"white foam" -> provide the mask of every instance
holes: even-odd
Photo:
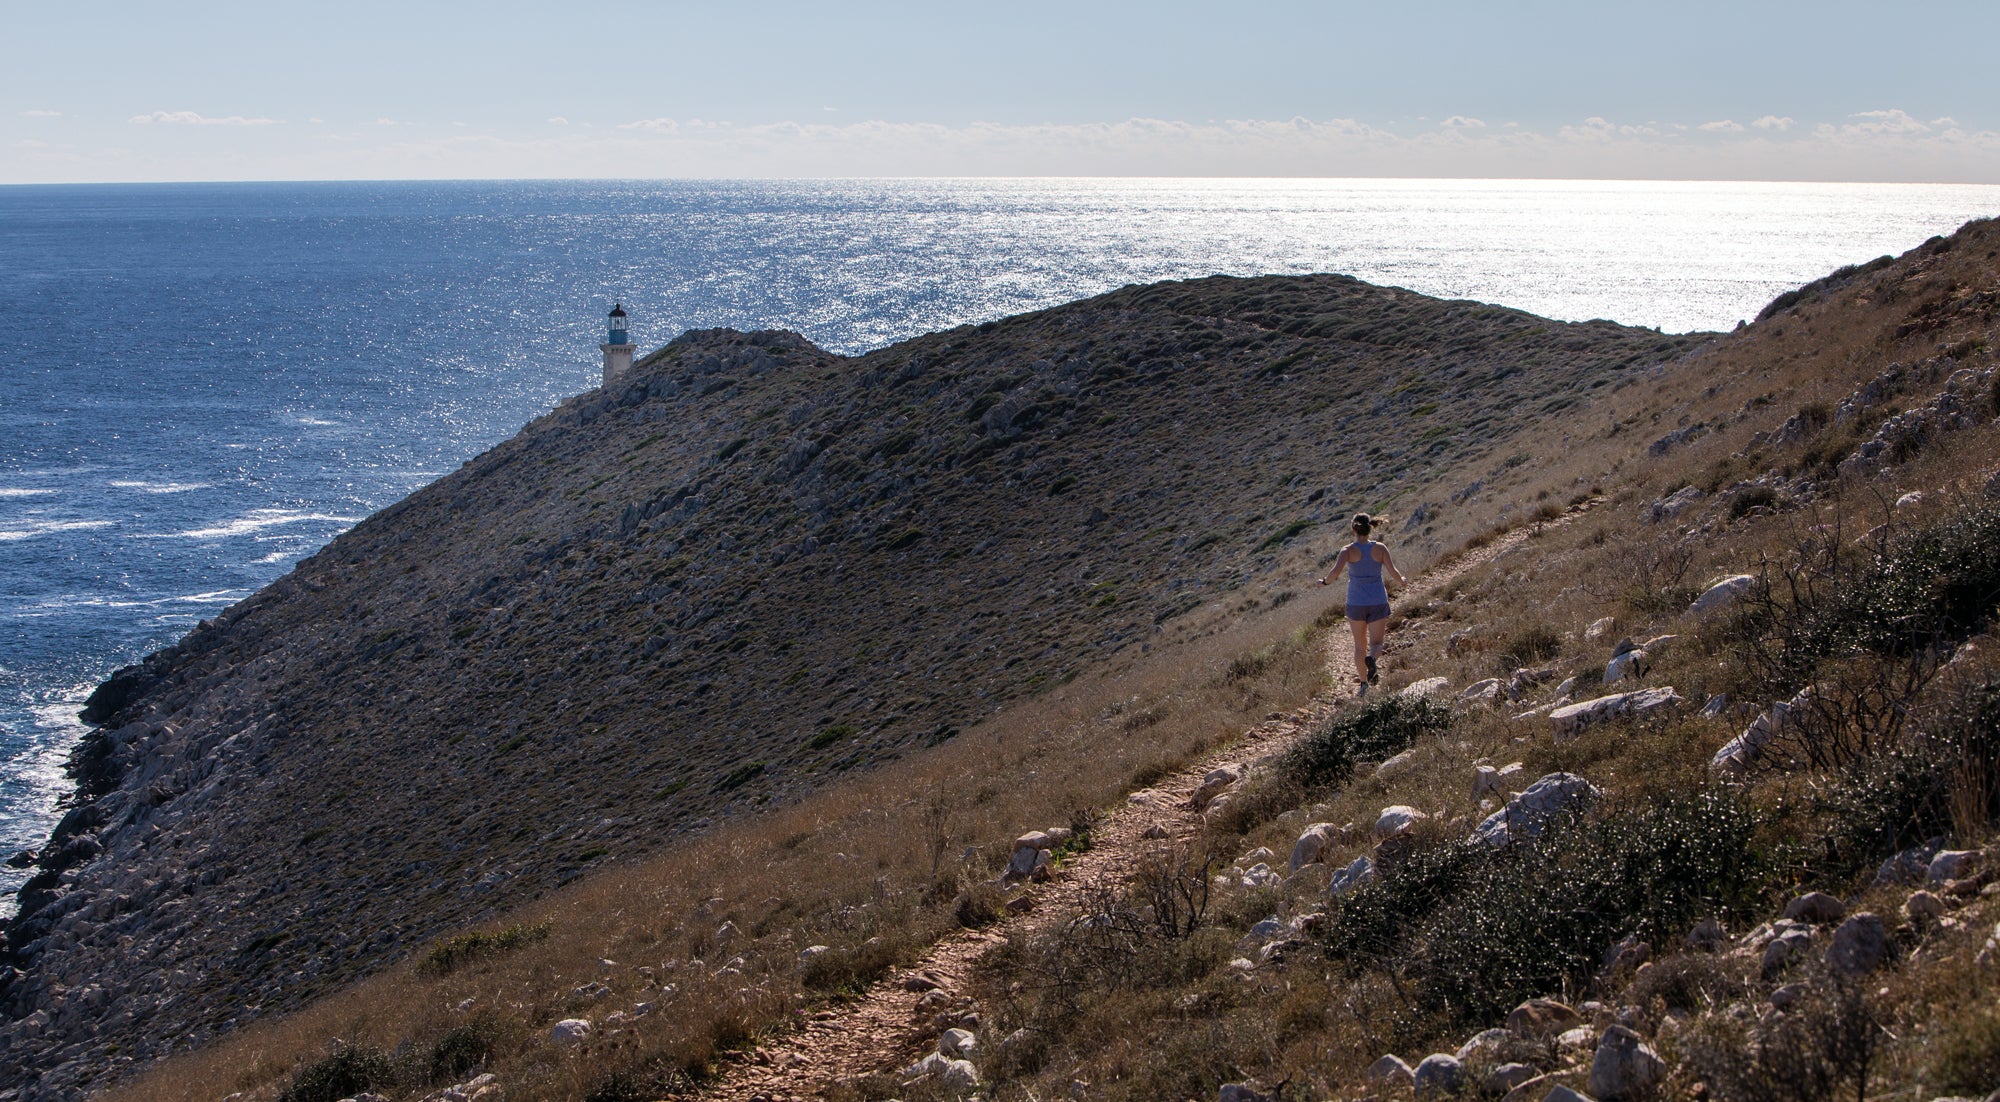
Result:
[[[278,509],[255,509],[243,516],[214,526],[187,530],[170,534],[173,538],[212,539],[249,535],[274,527],[301,523],[324,522],[352,525],[362,518],[318,513],[307,513]]]
[[[159,483],[146,481],[116,480],[108,484],[114,488],[139,490],[143,492],[155,494],[174,494],[210,488],[213,484],[204,482],[178,483]]]
[[[52,520],[4,526],[0,526],[0,542],[18,541],[61,532],[99,529],[113,526],[113,522],[108,520],[84,520],[56,521]]]
[[[299,417],[298,423],[305,426],[329,427],[341,424],[341,422],[322,419],[311,417]]]
[[[51,495],[57,493],[55,489],[39,488],[0,487],[0,498],[24,498]]]

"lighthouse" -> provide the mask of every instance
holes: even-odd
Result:
[[[608,336],[606,342],[599,346],[604,356],[602,385],[607,389],[631,371],[634,347],[629,341],[627,327],[627,314],[620,304],[615,304],[608,316]]]

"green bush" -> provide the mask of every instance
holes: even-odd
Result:
[[[1931,1069],[1933,1087],[1970,1094],[1987,1092],[2000,1081],[2000,1012],[1989,1006],[1965,1007],[1965,1012],[1944,1017],[1935,1038]]]
[[[533,926],[514,925],[494,933],[476,932],[450,937],[434,946],[418,964],[421,970],[438,974],[447,973],[472,960],[513,950],[546,939],[552,931],[553,923],[544,922]]]
[[[498,1027],[489,1017],[479,1017],[468,1023],[451,1029],[431,1047],[429,1071],[431,1081],[438,1082],[457,1079],[483,1065],[493,1054],[498,1038]]]
[[[1678,936],[1703,915],[1744,913],[1754,906],[1761,862],[1752,845],[1756,818],[1739,797],[1717,788],[1631,814],[1553,827],[1541,839],[1493,854],[1458,842],[1422,847],[1382,869],[1375,880],[1334,900],[1325,942],[1330,955],[1375,963],[1399,976],[1419,1008],[1464,1025],[1494,1020],[1528,997],[1561,993],[1590,979],[1610,946],[1630,933],[1656,943]]]
[[[333,1102],[374,1088],[392,1085],[396,1077],[396,1064],[390,1056],[377,1050],[355,1047],[342,1047],[331,1055],[301,1069],[278,1096],[277,1102]]]
[[[1385,758],[1407,748],[1422,734],[1441,734],[1451,726],[1452,712],[1447,705],[1424,698],[1409,699],[1393,694],[1352,709],[1338,712],[1301,736],[1281,761],[1281,770],[1289,779],[1308,787],[1337,785],[1351,778],[1357,761]]]
[[[1783,1014],[1772,1017],[1753,1034],[1744,1023],[1725,1019],[1708,1021],[1690,1034],[1682,1046],[1695,1073],[1706,1083],[1716,1102],[1832,1102],[1835,1098],[1863,1098],[1881,1027],[1858,989],[1823,978]]]

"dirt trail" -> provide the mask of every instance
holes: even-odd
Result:
[[[1031,937],[1071,919],[1093,886],[1125,882],[1160,846],[1194,839],[1203,826],[1189,799],[1206,774],[1222,764],[1246,762],[1278,751],[1309,726],[1356,697],[1348,637],[1330,632],[1327,638],[1333,686],[1296,711],[1259,722],[1229,746],[1129,797],[1096,827],[1088,850],[1065,860],[1057,880],[1029,887],[1035,909],[980,930],[960,930],[939,940],[919,963],[875,983],[859,999],[818,1013],[797,1032],[736,1055],[701,1097],[708,1102],[794,1102],[822,1098],[830,1087],[908,1066],[935,1049],[940,1032],[934,1008],[918,1009],[931,983],[950,996],[967,990],[985,953],[1013,939]],[[1487,545],[1442,561],[1417,578],[1403,601],[1435,590],[1528,539],[1535,530],[1522,526]],[[1415,639],[1391,637],[1385,650],[1391,659],[1414,648]],[[1588,509],[1587,504],[1542,527],[1557,527]],[[919,974],[925,979],[912,991],[904,981]],[[1168,836],[1144,837],[1155,824]]]

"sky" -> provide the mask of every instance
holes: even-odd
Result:
[[[907,3],[607,2],[578,6],[493,0],[477,3],[363,0],[257,3],[0,0],[0,183],[289,179],[590,178],[1058,175],[1738,179],[2000,183],[2000,84],[1983,54],[2000,38],[2000,5],[1992,0],[1630,3],[1535,0],[1211,3],[1016,0],[1010,4]]]

